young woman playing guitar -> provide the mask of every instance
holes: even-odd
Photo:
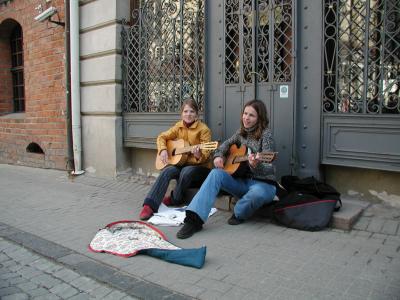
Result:
[[[255,211],[263,205],[272,201],[276,193],[275,180],[275,169],[272,163],[261,162],[258,158],[258,153],[267,152],[273,152],[274,144],[272,133],[268,127],[268,119],[265,105],[260,100],[253,100],[246,103],[242,112],[241,123],[241,128],[231,137],[223,143],[220,146],[215,152],[214,157],[214,163],[215,169],[212,170],[202,185],[199,191],[192,200],[186,211],[186,216],[183,227],[177,232],[177,237],[181,239],[188,238],[198,231],[202,230],[202,226],[207,220],[209,213],[215,202],[216,197],[221,189],[235,196],[239,199],[234,208],[234,212],[232,216],[227,222],[231,225],[237,225],[241,223],[252,216]],[[235,144],[241,146],[245,145],[249,151],[247,165],[247,171],[242,173],[239,177],[234,177],[224,170],[224,164],[229,153],[229,148]]]
[[[197,145],[203,143],[210,142],[211,138],[211,132],[207,125],[198,119],[198,107],[196,103],[193,99],[186,99],[183,103],[181,109],[181,120],[168,130],[160,134],[157,139],[157,145],[159,158],[166,166],[162,170],[144,201],[143,208],[139,216],[141,220],[147,220],[157,211],[162,201],[165,205],[180,205],[183,201],[183,195],[186,189],[193,186],[200,186],[207,176],[210,170],[206,165],[209,158],[210,152],[206,150],[200,150],[199,146],[193,147],[184,164],[180,166],[172,165],[168,165],[167,140],[173,140],[182,139],[191,145]],[[171,179],[177,179],[177,185],[174,191],[168,196],[164,197]]]

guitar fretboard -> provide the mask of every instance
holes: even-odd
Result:
[[[186,146],[188,147],[179,148],[181,149],[176,149],[175,154],[181,154],[189,152],[193,151],[191,150],[196,146]],[[199,145],[200,149],[202,149],[201,144],[200,147]]]
[[[262,156],[257,159],[260,161],[267,162],[271,162],[274,157],[275,153],[273,152],[268,152],[266,153],[260,153],[261,155]],[[232,163],[240,163],[246,161],[248,161],[248,156],[246,155],[242,156],[237,156],[233,159]]]
[[[199,149],[214,150],[218,147],[218,142],[208,142],[206,143],[196,145],[188,146],[187,146],[180,148],[175,149],[174,154],[177,155],[190,152],[196,147],[199,147]]]

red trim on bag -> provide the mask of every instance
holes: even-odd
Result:
[[[151,228],[160,234],[164,240],[168,241],[168,240],[165,234],[157,228],[152,225],[148,223],[143,221],[131,220],[123,220],[121,221],[116,221],[109,224],[105,226],[105,228],[110,227],[116,224],[121,223],[138,223],[143,224]]]
[[[319,200],[321,201],[316,201],[312,202],[299,204],[285,207],[283,208],[275,209],[274,212],[277,213],[282,211],[286,209],[293,208],[301,206],[310,205],[317,203],[334,202],[338,201],[336,200]]]

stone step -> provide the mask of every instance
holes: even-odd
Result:
[[[333,214],[332,222],[331,224],[332,228],[340,229],[345,230],[351,230],[363,211],[371,204],[366,201],[353,199],[342,197],[342,205],[341,209]]]

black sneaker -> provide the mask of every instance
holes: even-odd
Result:
[[[177,232],[177,238],[181,239],[185,239],[190,237],[195,233],[201,230],[202,228],[203,227],[192,223],[184,223],[183,227]]]
[[[236,218],[235,214],[234,213],[228,221],[228,224],[233,225],[238,225],[244,222],[244,220],[242,219]]]

